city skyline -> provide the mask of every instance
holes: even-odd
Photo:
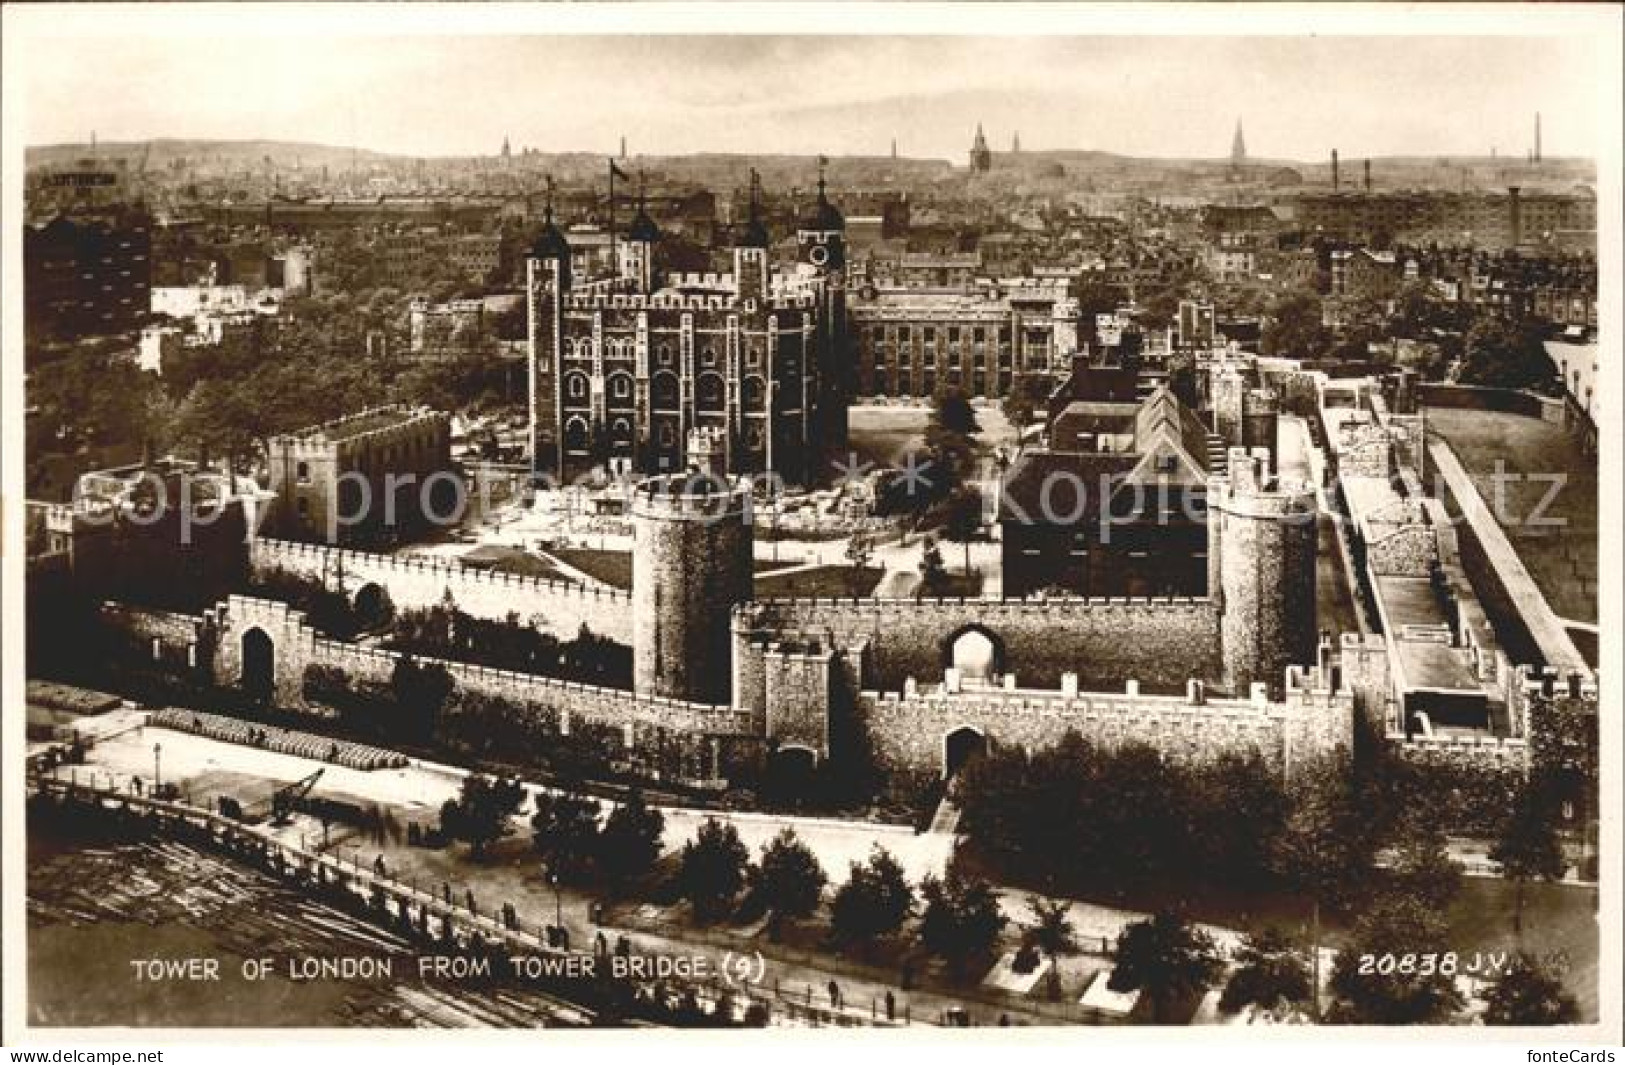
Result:
[[[1345,158],[1443,155],[1523,157],[1533,145],[1535,113],[1542,113],[1545,156],[1595,157],[1601,116],[1591,105],[1597,56],[1581,38],[952,37],[676,36],[209,38],[205,48],[195,40],[135,36],[64,40],[75,62],[30,67],[25,77],[29,145],[171,139],[298,141],[427,158],[494,155],[506,137],[517,151],[615,153],[624,134],[632,154],[675,155],[702,153],[888,155],[895,137],[900,156],[961,161],[979,122],[998,151],[1019,134],[1027,151],[1090,150],[1150,158],[1225,158],[1239,117],[1252,158],[1320,162],[1335,146]],[[239,95],[211,91],[228,82],[278,85],[246,114]],[[1101,108],[1098,100],[1161,101],[1148,119],[1144,107]],[[442,88],[430,100],[414,93],[428,71]],[[275,78],[296,64],[301,78]],[[88,87],[83,71],[101,72]]]

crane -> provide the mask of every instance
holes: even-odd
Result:
[[[289,823],[295,804],[308,795],[325,771],[324,767],[320,768],[307,777],[276,789],[271,796],[271,826],[281,827]]]

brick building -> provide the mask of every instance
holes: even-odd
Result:
[[[128,211],[111,220],[75,221],[59,216],[42,225],[24,229],[24,295],[26,320],[30,329],[63,339],[114,335],[136,331],[148,313],[152,271],[150,221],[142,212]]]
[[[1012,281],[980,283],[972,289],[882,289],[869,286],[856,293],[848,305],[857,358],[857,388],[861,395],[930,397],[941,387],[955,387],[972,396],[995,398],[1005,395],[1017,374],[1061,372],[1078,349],[1078,304],[1062,283]]]

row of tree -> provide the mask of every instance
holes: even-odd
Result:
[[[395,619],[385,646],[410,654],[442,658],[607,687],[630,688],[632,679],[631,648],[594,633],[584,623],[575,638],[564,642],[513,612],[502,620],[477,617],[462,611],[448,594],[447,599],[431,607],[400,612]]]

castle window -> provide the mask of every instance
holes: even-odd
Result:
[[[708,346],[701,350],[700,363],[702,367],[714,367],[717,363],[717,355],[714,348]]]
[[[678,409],[680,401],[678,380],[674,374],[667,372],[655,374],[651,384],[651,404],[654,409],[674,411]]]
[[[309,464],[302,461],[297,464],[296,471],[296,479],[299,484],[309,484],[311,480]]]
[[[721,376],[714,373],[701,375],[697,382],[696,399],[696,407],[703,411],[713,412],[722,411],[724,404],[724,385]]]
[[[746,361],[747,368],[755,369],[760,368],[762,361],[762,352],[759,345],[753,343],[747,348]]]
[[[566,393],[569,398],[577,400],[586,398],[588,390],[587,381],[584,375],[578,374],[572,374],[566,379]]]
[[[661,446],[665,448],[669,448],[675,444],[676,434],[674,427],[669,423],[661,423],[658,430],[658,440]]]
[[[762,426],[758,423],[752,422],[747,426],[746,433],[747,446],[753,450],[761,450],[765,438]]]
[[[309,500],[303,497],[297,498],[296,507],[297,511],[301,519],[308,518],[309,514]]]
[[[616,399],[628,399],[632,393],[632,380],[627,374],[616,374],[610,378],[610,392],[612,397]]]

